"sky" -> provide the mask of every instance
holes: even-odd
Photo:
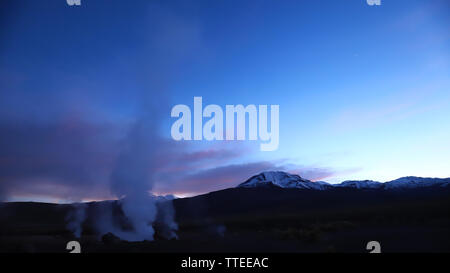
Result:
[[[88,201],[115,198],[112,177],[117,173],[133,187],[136,180],[145,179],[144,187],[156,194],[194,195],[235,186],[260,171],[281,170],[296,173],[308,179],[335,183],[351,179],[369,179],[384,182],[404,176],[449,177],[450,131],[450,2],[443,0],[382,0],[381,6],[370,6],[363,0],[281,1],[251,0],[239,1],[211,0],[167,1],[81,0],[81,6],[68,6],[64,0],[5,0],[0,7],[0,199],[9,201],[26,200],[54,202]],[[280,105],[279,147],[275,152],[260,151],[258,141],[173,141],[169,132],[175,119],[170,116],[171,107],[180,103],[193,107],[193,96],[202,96],[203,104],[232,105]],[[147,175],[137,176],[132,171],[136,170]]]

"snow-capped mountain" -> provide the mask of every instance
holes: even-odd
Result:
[[[418,188],[429,187],[433,186],[446,187],[450,185],[450,178],[424,178],[420,177],[408,176],[409,177],[404,177],[384,183],[384,188],[387,189],[395,189],[414,188]]]
[[[348,187],[360,189],[364,188],[371,189],[378,189],[383,188],[384,184],[380,182],[369,180],[364,180],[360,181],[345,181],[339,184],[333,185],[336,187]]]
[[[238,187],[245,188],[265,187],[274,185],[283,188],[293,188],[317,190],[325,190],[333,188],[345,188],[368,189],[374,189],[395,190],[431,187],[446,187],[450,186],[450,178],[427,178],[408,176],[410,177],[404,177],[391,181],[383,183],[376,181],[369,180],[353,181],[345,181],[339,184],[331,184],[321,181],[314,182],[303,178],[298,175],[279,171],[269,171],[267,172],[263,172],[250,178],[246,181],[238,185]]]
[[[293,188],[308,189],[323,190],[332,187],[331,185],[325,182],[313,182],[309,180],[303,178],[298,175],[288,173],[279,171],[270,171],[266,172],[263,172],[250,178],[246,181],[237,186],[239,187],[250,188],[268,186],[273,185],[284,188]]]

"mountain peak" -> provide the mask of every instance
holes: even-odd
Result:
[[[252,188],[273,185],[283,188],[291,188],[312,189],[316,189],[321,190],[331,185],[325,182],[316,183],[304,178],[296,174],[290,174],[286,172],[280,171],[266,171],[254,176],[253,176],[246,181],[238,185],[238,187],[247,188]]]
[[[340,187],[347,187],[360,189],[363,188],[375,189],[382,188],[384,184],[380,182],[371,180],[359,180],[361,181],[353,180],[348,180],[338,184],[337,184],[333,186]]]
[[[387,189],[410,188],[420,188],[425,187],[436,186],[445,187],[450,185],[450,178],[428,178],[412,176],[405,176],[407,177],[402,177],[385,183],[385,188]]]

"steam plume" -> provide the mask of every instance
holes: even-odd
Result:
[[[73,203],[75,204],[71,204],[71,209],[69,212],[66,217],[67,225],[67,229],[71,231],[74,235],[76,238],[80,238],[83,229],[82,226],[83,223],[86,218],[86,211],[87,205],[83,203]]]

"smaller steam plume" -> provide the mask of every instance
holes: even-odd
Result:
[[[175,221],[175,211],[172,200],[175,198],[171,195],[165,196],[158,196],[157,199],[156,205],[158,209],[158,214],[157,212],[155,224],[158,235],[166,239],[177,239],[176,231],[178,230],[178,225]]]
[[[86,217],[86,213],[87,205],[83,203],[73,203],[69,212],[66,217],[67,226],[66,226],[68,230],[72,232],[76,238],[80,238],[81,234],[83,230],[83,222],[85,221]]]

